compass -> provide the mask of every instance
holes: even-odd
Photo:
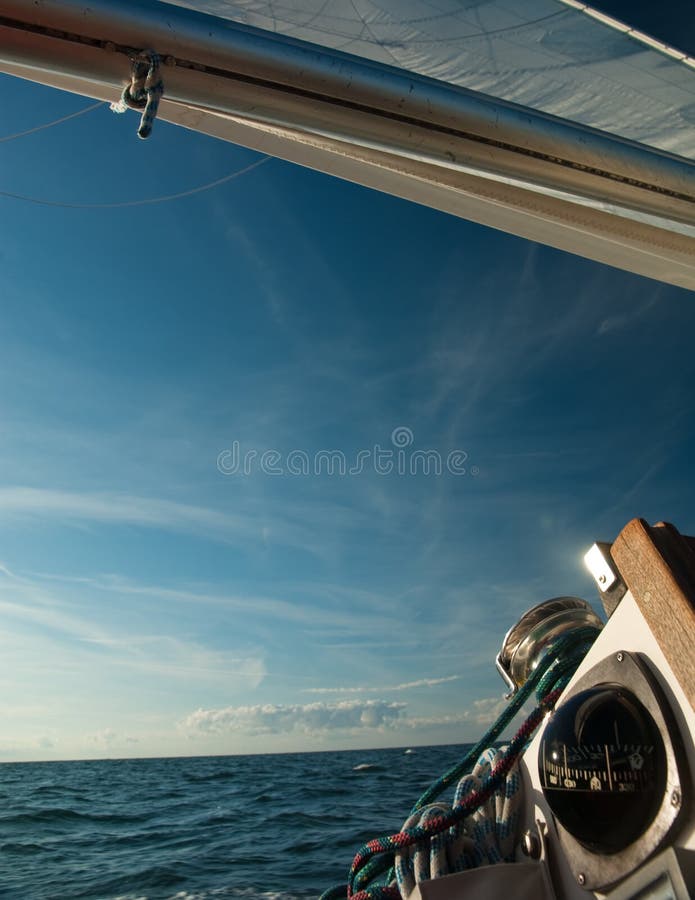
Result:
[[[679,826],[689,805],[690,790],[685,751],[669,702],[646,660],[636,653],[620,651],[608,655],[583,673],[568,689],[547,721],[538,743],[537,766],[544,798],[553,817],[559,841],[574,877],[587,890],[603,889],[626,877],[654,853]]]
[[[666,784],[664,743],[655,722],[647,710],[629,690],[617,684],[604,684],[578,693],[557,710],[545,730],[540,748],[539,763],[541,782],[548,803],[559,823],[586,848],[598,853],[616,853],[629,845],[647,829],[659,808]]]

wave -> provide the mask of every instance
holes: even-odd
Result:
[[[31,842],[26,843],[15,841],[10,841],[0,844],[0,853],[10,853],[22,855],[34,855],[38,853],[56,853],[56,848]]]
[[[268,824],[276,826],[281,825],[292,825],[299,829],[332,825],[335,823],[336,816],[334,812],[318,813],[311,813],[293,809],[289,809],[270,816],[267,820]]]
[[[220,781],[227,781],[239,778],[239,773],[234,771],[226,770],[223,771],[198,775],[193,773],[184,773],[184,780],[194,783],[202,783]]]
[[[186,881],[186,876],[169,865],[156,865],[137,871],[120,874],[110,878],[103,878],[96,884],[87,884],[82,891],[70,894],[75,898],[92,898],[96,896],[103,898],[118,896],[125,896],[129,898],[147,898],[148,888],[156,891],[158,896],[162,897],[162,891],[175,890]],[[138,889],[131,890],[136,884]]]
[[[314,900],[325,888],[341,880],[363,838],[397,829],[432,775],[448,769],[461,756],[462,748],[417,748],[417,766],[403,747],[390,750],[369,750],[300,755],[131,761],[127,763],[98,762],[47,763],[35,768],[0,767],[0,790],[8,797],[0,808],[0,859],[5,860],[0,894],[43,900],[69,897],[73,900],[256,900]]]
[[[304,900],[315,897],[315,892],[292,893],[285,890],[281,891],[268,890],[252,887],[223,887],[204,891],[181,891],[166,900],[210,900],[210,898],[226,897],[233,898],[246,898],[246,900]],[[113,898],[113,900],[136,900],[136,897],[125,897]]]
[[[137,814],[109,813],[93,813],[79,812],[69,808],[57,807],[18,813],[11,813],[0,816],[0,822],[4,825],[14,825],[59,822],[81,821],[110,823],[117,824],[132,824],[144,821],[150,818],[150,814],[144,813]]]
[[[212,900],[212,898],[244,898],[244,900],[306,900],[315,898],[315,892],[308,891],[299,893],[286,891],[266,890],[254,887],[233,887],[229,886],[204,890],[179,891],[169,896],[166,900]],[[114,895],[108,900],[151,900],[148,896],[138,892]]]
[[[53,784],[47,785],[39,785],[31,792],[35,795],[49,796],[58,795],[71,795],[78,798],[88,796],[88,790],[67,785]]]

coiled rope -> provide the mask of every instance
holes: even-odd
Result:
[[[400,895],[407,898],[420,882],[480,866],[513,861],[522,801],[521,780],[518,758],[512,766],[504,781],[485,802],[465,820],[445,833],[436,834],[429,842],[412,846],[395,853],[395,874]],[[479,758],[471,774],[464,776],[457,786],[453,804],[454,809],[461,805],[470,794],[482,792],[491,773],[501,765],[504,759],[504,751],[489,748]],[[430,805],[412,814],[405,823],[402,830],[407,831],[418,825],[425,824],[449,812],[444,803]]]
[[[520,785],[518,762],[540,722],[555,703],[596,637],[595,629],[581,628],[564,637],[543,656],[532,674],[491,727],[459,763],[443,775],[419,798],[400,832],[372,840],[360,848],[349,871],[347,886],[337,886],[322,893],[320,900],[398,900],[407,897],[418,882],[485,863],[511,861],[515,847]],[[495,741],[535,690],[538,704],[521,726],[507,747],[500,750],[488,749],[488,745]],[[435,798],[460,778],[452,806],[430,805]]]

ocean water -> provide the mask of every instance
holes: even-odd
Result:
[[[207,900],[214,897],[259,900],[314,898],[331,885],[344,881],[355,850],[369,838],[398,830],[418,796],[437,777],[462,758],[468,745],[420,748],[409,754],[400,749],[270,755],[0,764],[0,898],[132,900]]]

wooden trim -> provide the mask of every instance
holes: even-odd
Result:
[[[695,707],[695,538],[681,535],[673,525],[661,522],[652,527],[642,519],[633,519],[623,529],[612,546],[611,553],[623,580],[636,602],[691,705]]]

